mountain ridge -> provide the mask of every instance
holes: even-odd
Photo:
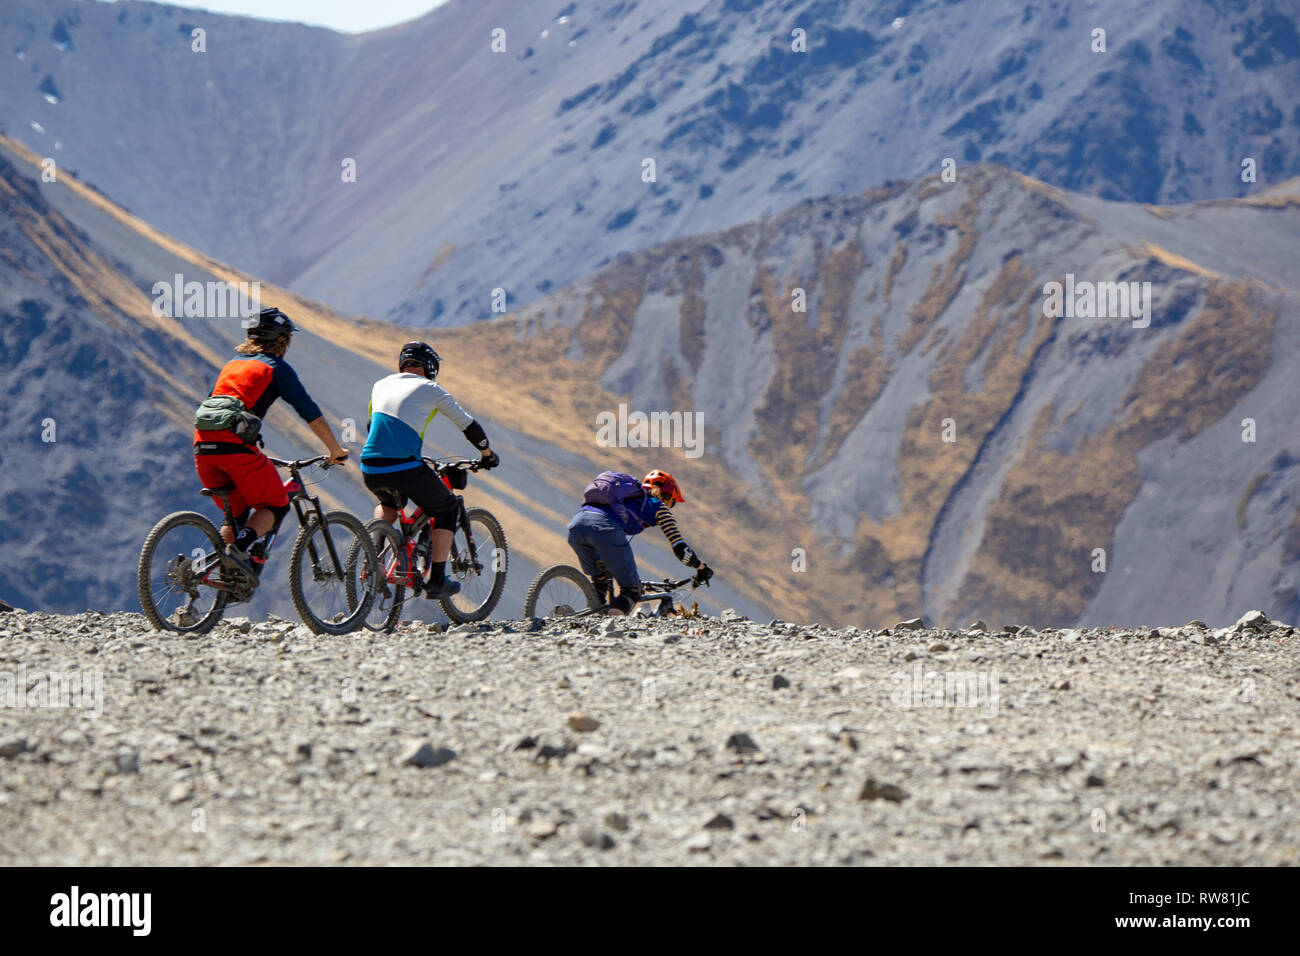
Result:
[[[439,333],[447,386],[499,433],[521,472],[487,478],[479,488],[533,564],[569,559],[561,531],[577,489],[600,467],[670,467],[689,490],[688,538],[739,590],[734,599],[790,619],[888,623],[907,616],[949,621],[972,615],[1070,622],[1143,618],[1158,556],[1136,568],[1130,555],[1148,550],[1151,524],[1183,534],[1176,561],[1183,583],[1164,588],[1211,621],[1246,602],[1286,617],[1296,601],[1298,471],[1285,445],[1286,381],[1292,357],[1273,342],[1298,320],[1287,251],[1300,245],[1293,195],[1156,209],[1068,193],[999,166],[976,166],[949,184],[937,176],[796,206],[772,218],[619,256],[606,268],[499,320]],[[328,368],[338,384],[331,417],[343,418],[411,330],[338,315],[289,293],[274,292],[309,332],[310,368]],[[1067,271],[1089,278],[1150,282],[1155,290],[1150,323],[1043,316],[1043,284]],[[630,409],[703,412],[706,454],[694,460],[678,449],[603,448],[595,441],[600,418],[624,402]],[[1156,448],[1203,469],[1217,459],[1213,488],[1157,464]],[[1169,509],[1192,508],[1228,549],[1217,559],[1196,525],[1180,529]],[[1231,434],[1236,410],[1250,408],[1261,440],[1248,446]],[[138,290],[173,268],[156,258],[126,271]],[[194,252],[182,258],[227,281],[249,277]],[[1100,574],[1089,568],[1098,547],[1114,566]],[[104,242],[127,237],[96,227]]]
[[[1117,199],[1162,202],[1259,192],[1270,182],[1300,173],[1300,111],[1287,116],[1285,93],[1300,84],[1300,46],[1293,23],[1272,4],[1184,3],[1134,12],[1117,0],[1105,0],[1085,16],[1060,6],[822,0],[796,5],[668,0],[652,8],[623,0],[600,0],[564,6],[450,3],[409,24],[355,36],[152,4],[12,1],[0,15],[0,38],[16,55],[0,58],[0,124],[43,154],[56,157],[164,230],[228,262],[340,309],[424,328],[493,317],[493,289],[503,289],[513,310],[604,266],[609,256],[774,215],[800,196],[850,194],[891,179],[915,179],[952,162],[1000,161],[1065,188]],[[1107,52],[1090,51],[1095,23],[1111,25]],[[210,53],[191,53],[190,30],[206,29]],[[1259,184],[1242,182],[1242,158],[1257,160]],[[506,31],[506,53],[490,50],[493,29]],[[354,159],[357,181],[344,182],[340,166]],[[646,158],[656,161],[655,182],[641,181]],[[794,30],[804,30],[807,53],[794,53]]]

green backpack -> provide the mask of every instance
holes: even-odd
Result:
[[[232,431],[243,441],[248,444],[254,444],[260,440],[261,419],[247,411],[241,399],[235,396],[210,396],[200,404],[195,412],[194,427],[200,431]]]

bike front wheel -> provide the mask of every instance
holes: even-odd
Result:
[[[460,592],[439,600],[444,613],[455,623],[475,622],[487,618],[497,605],[504,589],[508,568],[508,550],[505,534],[499,522],[491,513],[481,508],[470,508],[465,512],[466,520],[455,532],[447,564],[447,577],[461,584]]]
[[[535,578],[528,590],[524,605],[524,619],[538,618],[549,619],[567,617],[586,611],[596,611],[601,607],[600,600],[592,583],[579,569],[566,565],[555,565],[544,570]]]
[[[291,598],[304,624],[313,632],[339,635],[353,632],[365,622],[376,597],[379,563],[374,544],[360,520],[347,512],[333,511],[325,514],[323,523],[314,515],[301,530],[292,549],[289,569]],[[350,559],[355,548],[355,559]]]
[[[213,585],[220,582],[220,557],[224,552],[225,545],[213,523],[198,512],[177,512],[162,519],[149,533],[142,548],[137,571],[138,594],[143,612],[155,629],[195,635],[205,634],[220,620],[228,599],[227,591]]]

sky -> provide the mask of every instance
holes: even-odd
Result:
[[[331,28],[343,32],[359,32],[377,29],[414,19],[443,4],[448,0],[163,0],[171,5],[204,9],[218,13],[235,14],[298,22]]]

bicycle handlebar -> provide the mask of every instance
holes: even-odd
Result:
[[[314,458],[290,461],[281,459],[268,455],[267,458],[274,466],[288,469],[295,472],[314,465],[321,464],[323,471],[337,464],[342,464],[345,462],[332,462],[327,455],[321,455]]]
[[[642,581],[643,589],[653,588],[668,591],[674,590],[690,583],[694,588],[700,585],[695,584],[696,578],[694,575],[678,581],[673,581],[667,578],[660,582],[656,582]],[[706,582],[704,586],[708,586]]]
[[[437,459],[426,456],[422,456],[424,462],[434,467],[435,471],[441,471],[456,468],[473,472],[477,472],[481,465],[481,459],[475,460],[462,458],[456,459]]]

